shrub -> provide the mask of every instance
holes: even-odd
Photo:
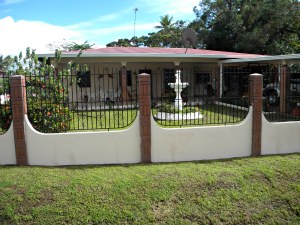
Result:
[[[1,105],[0,103],[0,129],[4,130],[5,131],[9,129],[11,123],[12,117],[11,108],[9,103],[4,104],[6,105]]]
[[[34,128],[39,131],[48,133],[66,131],[70,130],[71,112],[66,104],[66,99],[68,93],[62,78],[61,75],[56,73],[55,68],[51,63],[56,64],[59,60],[59,56],[58,51],[54,60],[54,61],[50,63],[45,59],[41,62],[38,61],[34,51],[30,52],[30,49],[27,49],[25,58],[23,59],[21,53],[17,59],[15,56],[15,62],[17,70],[14,72],[17,74],[22,74],[26,76],[27,105],[28,117]]]
[[[176,107],[172,104],[166,103],[167,104],[163,104],[159,107],[158,111],[160,112],[171,113],[186,113],[184,114],[198,112],[198,108],[196,107],[191,106],[187,107],[183,107],[182,111],[178,110],[180,109],[174,108]]]
[[[158,110],[159,112],[174,113],[178,113],[179,111],[180,110],[176,109],[174,105],[169,103],[164,103],[166,104],[162,104],[159,108]]]
[[[28,107],[28,115],[29,119],[31,122],[33,127],[38,131],[51,133],[55,132],[68,131],[70,128],[70,122],[71,120],[70,111],[68,107],[62,107],[61,105],[57,104],[51,104],[43,103],[45,104],[34,103]]]

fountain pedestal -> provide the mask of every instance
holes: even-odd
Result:
[[[174,105],[176,109],[182,110],[183,106],[182,98],[181,97],[181,93],[184,88],[188,86],[188,83],[186,82],[181,82],[181,71],[179,70],[177,70],[175,75],[176,79],[175,83],[168,83],[169,86],[175,90],[176,96]]]
[[[181,97],[181,93],[184,88],[188,86],[188,83],[186,82],[181,82],[181,71],[179,70],[177,70],[175,75],[176,79],[175,83],[168,83],[169,86],[175,90],[176,96],[174,104],[174,107],[179,110],[179,113],[178,113],[158,112],[155,117],[162,120],[189,120],[202,119],[203,117],[203,115],[198,112],[182,113],[183,105],[182,99]]]

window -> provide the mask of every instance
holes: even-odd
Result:
[[[128,70],[127,71],[127,86],[132,86],[132,72]]]
[[[91,87],[91,82],[90,71],[85,71],[87,72],[78,72],[77,75],[77,83],[80,88],[84,88]]]
[[[163,71],[163,75],[164,89],[167,90],[171,90],[171,87],[167,84],[170,83],[174,83],[175,81],[175,70],[173,69],[164,69]]]
[[[209,75],[211,75],[207,72],[196,72],[195,75],[195,80],[196,84],[207,84],[205,83],[209,82]]]

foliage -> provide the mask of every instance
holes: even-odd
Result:
[[[28,116],[34,128],[42,132],[55,132],[66,131],[70,129],[70,125],[71,116],[69,108],[66,106],[64,104],[66,96],[66,92],[65,88],[61,82],[60,75],[56,75],[51,74],[42,76],[40,74],[37,76],[31,75],[26,77],[27,94],[31,97],[27,98],[28,112]]]
[[[10,126],[12,118],[12,114],[10,105],[9,88],[9,78],[7,77],[0,77],[0,94],[2,97],[1,101],[0,102],[0,133],[7,130]]]
[[[13,64],[14,60],[11,56],[6,56],[4,59],[3,55],[0,55],[0,70],[6,72],[4,73],[8,73],[10,72],[12,68],[11,68]]]
[[[165,103],[161,105],[158,109],[159,112],[174,113],[189,113],[198,112],[198,108],[197,107],[193,107],[189,106],[189,107],[184,106],[181,112],[180,110],[176,108],[174,104],[166,103]]]
[[[12,114],[11,109],[9,102],[5,103],[7,104],[1,105],[0,103],[0,134],[1,132],[2,131],[7,131],[10,126],[12,118]]]
[[[71,43],[64,41],[63,43],[59,44],[54,42],[47,45],[48,48],[53,51],[53,50],[58,51],[56,50],[63,51],[78,51],[78,55],[76,56],[80,57],[82,53],[83,50],[92,49],[92,47],[96,44],[91,44],[86,41],[82,44],[79,44],[75,42],[71,42]]]
[[[299,52],[300,40],[300,6],[297,0],[276,0],[272,1],[264,0],[257,1],[247,0],[240,1],[232,0],[227,1],[219,0],[202,0],[199,5],[199,9],[195,7],[194,12],[198,18],[189,25],[198,32],[201,45],[209,49],[252,53],[271,54],[282,54]]]
[[[83,50],[90,49],[96,44],[91,44],[87,42],[89,41],[85,41],[83,44],[79,44],[74,42],[68,43],[63,46],[63,50],[70,51]]]
[[[63,43],[55,43],[57,42],[50,43],[46,46],[51,50],[54,51],[58,49],[58,50],[63,51],[73,51],[90,49],[96,44],[91,44],[87,41],[83,42],[85,43],[79,44],[75,42],[72,42],[70,43],[66,41],[61,42]]]
[[[179,113],[179,109],[176,108],[174,104],[170,103],[166,103],[162,104],[161,106],[159,106],[158,110],[159,112],[174,113]]]
[[[3,77],[0,77],[0,95],[3,94],[8,93],[9,89],[9,79],[5,77],[1,78]]]
[[[179,20],[173,23],[173,17],[166,15],[161,17],[160,25],[154,28],[161,29],[157,32],[153,32],[148,34],[148,36],[134,37],[130,39],[124,38],[126,39],[120,39],[117,41],[111,42],[106,45],[108,47],[137,47],[141,46],[154,47],[184,47],[181,38],[181,34],[182,30],[186,27],[186,22]]]
[[[27,104],[28,117],[34,128],[42,132],[56,132],[69,130],[70,114],[69,108],[64,104],[67,94],[61,75],[56,73],[54,66],[59,60],[60,52],[56,50],[56,57],[50,64],[45,58],[41,63],[35,54],[35,51],[27,48],[24,59],[21,52],[18,57],[15,57],[15,74],[21,74],[26,76]]]
[[[0,167],[0,218],[1,224],[110,224],[299,224],[300,218],[300,179],[299,175],[300,159],[300,154],[281,155],[263,157],[240,158],[225,160],[214,160],[206,162],[193,162],[103,166],[42,167],[26,167],[6,166]],[[177,149],[183,151],[186,149]]]

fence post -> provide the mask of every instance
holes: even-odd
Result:
[[[16,161],[17,165],[28,165],[27,146],[26,147],[24,115],[27,114],[26,93],[26,88],[25,77],[21,75],[15,75],[10,78],[10,85],[11,89],[10,93],[11,97],[12,113],[13,122],[14,136],[15,147],[16,157]]]
[[[286,91],[287,83],[287,65],[282,65],[280,69],[280,111],[281,113],[285,113],[286,111],[286,101],[287,89]]]
[[[127,104],[128,99],[127,82],[127,70],[126,66],[122,66],[121,71],[121,96],[123,103],[123,104]]]
[[[262,99],[263,93],[262,95],[263,83],[263,75],[255,73],[256,74],[250,74],[249,80],[250,82],[249,96],[250,98],[250,104],[253,108],[252,130],[252,156],[257,156],[261,155],[261,149],[262,117]]]
[[[142,163],[151,162],[151,93],[150,89],[151,89],[150,75],[145,73],[143,73],[139,75],[139,100],[140,122],[140,130],[141,146],[140,144],[141,152],[141,159]]]

